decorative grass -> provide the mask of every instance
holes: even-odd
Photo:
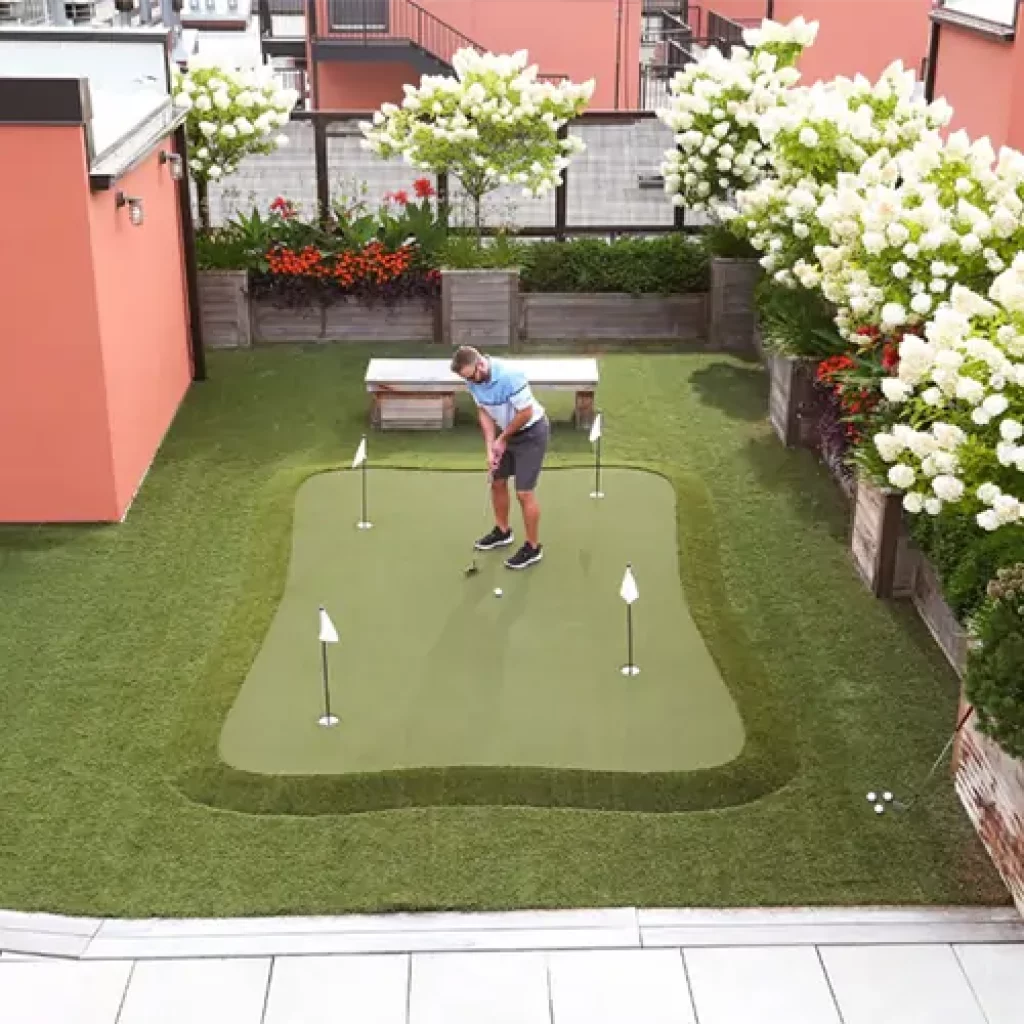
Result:
[[[282,594],[296,489],[310,474],[348,463],[365,425],[362,348],[310,347],[210,354],[211,380],[193,389],[123,526],[0,528],[0,906],[74,913],[150,916],[581,906],[1007,903],[1007,896],[944,777],[907,817],[875,817],[863,795],[876,787],[904,793],[925,773],[955,724],[957,682],[909,608],[875,601],[858,582],[847,555],[849,509],[811,455],[782,450],[765,423],[767,380],[759,368],[717,355],[610,355],[603,357],[600,400],[607,417],[606,453],[610,462],[656,469],[670,479],[678,495],[680,563],[690,608],[741,710],[749,741],[739,760],[691,781],[686,794],[652,791],[651,805],[664,813],[488,806],[483,792],[457,792],[460,805],[332,815],[331,780],[267,780],[227,769],[215,757],[220,726]],[[442,433],[373,435],[375,457],[394,467],[480,468],[480,436],[472,427]],[[552,458],[557,465],[585,464],[591,457],[585,434],[558,428]],[[451,801],[453,781],[439,773],[421,783]]]

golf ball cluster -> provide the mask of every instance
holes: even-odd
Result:
[[[495,597],[499,598],[503,596],[503,590],[500,588],[495,588],[493,592]]]
[[[885,810],[885,803],[890,803],[893,799],[893,794],[889,790],[881,794],[881,800],[885,802],[878,802],[879,799],[878,794],[872,791],[867,794],[867,800],[874,805],[874,810],[876,814],[882,814]]]

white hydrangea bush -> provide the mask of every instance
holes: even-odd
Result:
[[[385,103],[370,122],[360,122],[364,147],[385,159],[400,157],[414,168],[453,175],[474,202],[477,230],[481,225],[481,199],[489,192],[503,185],[519,185],[527,198],[543,196],[561,184],[561,173],[585,146],[577,136],[559,137],[559,130],[586,109],[596,84],[593,79],[578,85],[567,80],[554,83],[537,81],[537,65],[529,65],[525,49],[512,54],[479,53],[469,47],[456,53],[452,62],[456,76],[423,76],[419,86],[404,85],[405,97],[401,105]]]
[[[954,285],[951,296],[919,331],[905,333],[899,347],[897,375],[882,381],[889,424],[874,435],[870,454],[875,475],[904,494],[903,505],[908,512],[937,515],[949,504],[974,515],[979,526],[989,531],[1024,522],[1024,253],[994,280],[987,299],[964,287]]]
[[[817,210],[817,221],[829,231],[829,243],[814,249],[821,268],[820,286],[825,297],[837,307],[839,329],[852,338],[860,327],[875,326],[887,333],[924,323],[957,284],[983,294],[1024,245],[1024,155],[1004,148],[997,159],[987,138],[973,142],[962,132],[956,132],[944,143],[930,134],[909,150],[892,156],[885,149],[868,159],[856,175],[842,175],[835,191]]]
[[[818,288],[822,271],[815,255],[816,247],[830,244],[829,232],[815,214],[834,192],[841,175],[856,174],[869,158],[883,151],[891,156],[929,139],[939,141],[938,130],[949,122],[952,110],[943,99],[930,104],[916,96],[916,76],[898,61],[888,66],[875,84],[860,75],[853,79],[841,78],[794,91],[790,101],[772,111],[763,119],[759,131],[772,150],[772,175],[737,195],[738,214],[730,225],[736,234],[750,239],[752,245],[764,254],[761,263],[781,285]]]
[[[712,214],[724,220],[733,212],[733,193],[753,186],[770,171],[771,151],[759,128],[765,117],[786,103],[800,75],[793,65],[805,48],[814,42],[818,26],[799,17],[786,25],[766,20],[759,29],[745,30],[744,41],[749,48],[734,46],[728,58],[712,46],[696,61],[678,73],[670,84],[670,105],[656,114],[674,132],[675,148],[666,152],[661,168],[666,192],[674,205]]]
[[[291,113],[299,97],[295,90],[280,87],[270,66],[241,69],[193,57],[184,72],[175,66],[172,75],[172,98],[174,106],[188,110],[186,125],[189,171],[200,190],[200,211],[204,227],[209,227],[205,193],[208,182],[221,180],[234,172],[245,157],[256,154],[266,154],[286,145],[289,138],[280,132],[289,122]]]

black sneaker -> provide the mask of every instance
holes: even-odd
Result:
[[[490,550],[499,547],[507,546],[513,543],[514,539],[513,533],[511,529],[503,532],[496,525],[487,535],[476,541],[475,546],[476,550]]]
[[[543,556],[542,544],[535,548],[527,542],[522,545],[515,555],[506,560],[505,564],[507,568],[516,570],[525,568],[541,560]]]

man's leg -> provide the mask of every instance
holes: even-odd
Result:
[[[496,525],[502,533],[507,533],[509,529],[510,497],[507,478],[495,478],[491,484],[491,493]]]
[[[544,420],[516,447],[515,460],[516,493],[522,510],[527,542],[504,564],[511,569],[522,569],[539,561],[543,555],[539,539],[540,508],[535,491],[546,452],[548,440],[548,424]]]
[[[517,497],[521,506],[524,522],[527,542],[534,548],[539,547],[539,531],[540,509],[535,492],[517,491]]]
[[[512,471],[513,464],[511,455],[506,451],[492,478],[491,485],[491,501],[496,525],[489,533],[476,542],[475,547],[479,550],[488,550],[513,544],[513,539],[509,523],[510,499],[508,481]]]

